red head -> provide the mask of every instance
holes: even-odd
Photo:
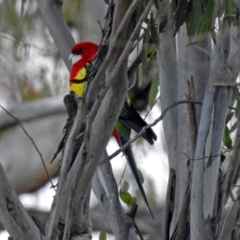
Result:
[[[81,80],[85,78],[87,73],[86,72],[85,68],[84,68],[87,63],[92,61],[96,55],[98,50],[98,46],[94,43],[87,41],[85,42],[81,42],[76,44],[72,47],[71,52],[69,59],[70,60],[72,64],[72,68],[70,74],[70,79],[69,86],[70,84],[70,89],[76,93],[80,96],[82,95],[84,89],[85,83],[79,84],[72,84],[74,83],[70,80]]]
[[[96,55],[96,54],[98,50],[98,45],[95,44],[95,43],[87,41],[83,42],[81,42],[76,44],[72,47],[70,56],[69,58],[72,63],[72,69],[70,75],[70,80],[75,78],[75,77],[79,70],[83,68],[86,64],[88,62],[92,61]]]
[[[83,66],[82,67],[86,64],[86,62],[92,61],[96,55],[96,54],[98,50],[98,45],[97,45],[94,43],[87,41],[85,42],[81,42],[76,44],[72,47],[70,57],[70,62],[71,60],[73,65],[80,61],[83,62]]]

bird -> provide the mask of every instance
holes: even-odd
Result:
[[[69,80],[70,98],[72,103],[73,92],[77,97],[82,97],[88,82],[88,77],[90,73],[92,65],[93,60],[97,55],[99,49],[98,45],[92,42],[88,41],[84,41],[76,44],[72,47],[71,52],[69,59],[72,64]],[[143,127],[147,126],[147,124],[142,118],[134,107],[131,103],[129,97],[126,97],[124,104],[117,122],[112,134],[118,143],[119,147],[121,147],[130,139],[131,129],[138,133],[142,130]],[[139,174],[135,159],[134,158],[131,146],[128,146],[124,151],[127,160],[134,177],[138,186],[149,213],[154,218],[146,195]],[[156,141],[157,137],[153,130],[149,127],[142,136],[148,142],[152,145]],[[62,142],[62,146],[60,146],[57,152],[54,156],[59,152],[63,146],[63,139]],[[76,112],[76,109],[73,111]]]
[[[70,91],[73,91],[78,97],[82,97],[87,81],[87,77],[89,73],[89,69],[91,68],[91,63],[92,61],[96,55],[98,50],[98,45],[92,42],[84,41],[86,42],[81,42],[76,44],[72,47],[69,59],[72,64],[72,67],[70,72],[69,83]]]

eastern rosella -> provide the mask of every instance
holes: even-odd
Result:
[[[87,79],[92,60],[93,60],[97,53],[98,49],[98,45],[91,42],[82,42],[75,44],[72,48],[70,56],[70,60],[72,63],[72,67],[69,80],[70,91],[74,92],[78,97],[82,96],[87,83]],[[119,121],[117,122],[116,127],[113,131],[113,135],[118,143],[120,147],[127,142],[130,138],[131,128],[138,133],[143,129],[147,124],[141,117],[130,102],[130,98],[126,98],[123,108],[119,117]],[[132,150],[130,145],[125,151],[125,154],[129,164],[137,183],[145,203],[150,214],[153,216],[143,187],[133,155]],[[152,129],[149,129],[144,133],[143,138],[151,144],[156,140],[156,136]]]

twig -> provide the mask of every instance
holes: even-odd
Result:
[[[239,82],[233,83],[235,82],[226,82],[228,83],[224,82],[216,82],[212,84],[212,86],[219,87],[233,87],[240,86],[240,83]]]
[[[211,155],[200,158],[194,159],[195,158],[192,159],[188,157],[186,153],[181,153],[183,154],[189,159],[187,160],[193,161],[207,159],[211,157],[218,157],[222,155],[222,153],[214,155]]]
[[[126,163],[122,174],[118,184],[118,188],[119,187],[121,183],[126,170],[128,164]]]
[[[134,198],[133,204],[128,214],[127,212],[127,215],[132,219],[134,226],[135,229],[141,240],[145,240],[144,239],[141,232],[140,231],[140,230],[137,225],[134,218],[135,218],[138,208],[138,205],[136,203],[136,199]]]
[[[23,131],[30,140],[35,148],[40,157],[42,163],[47,176],[49,181],[50,182],[52,186],[50,187],[53,188],[55,191],[54,186],[53,182],[52,182],[48,172],[47,169],[47,168],[44,162],[43,157],[41,153],[36,144],[32,138],[25,129],[19,120],[14,116],[5,108],[0,104],[0,106],[11,118],[15,119],[15,120],[19,125]]]
[[[148,125],[143,128],[142,129],[134,138],[129,140],[129,141],[116,151],[107,158],[108,159],[104,159],[100,162],[107,160],[109,160],[113,158],[118,155],[118,154],[122,152],[129,146],[146,132],[146,130],[154,126],[163,119],[167,112],[172,108],[177,105],[182,104],[188,103],[189,104],[193,104],[193,103],[202,105],[202,103],[198,101],[190,100],[180,100],[182,101],[178,101],[166,108],[162,113],[159,118],[156,119],[153,123]]]
[[[150,108],[145,115],[144,119],[146,119],[148,115],[155,105],[157,104],[158,100],[160,100],[160,95],[155,101],[153,105],[153,106],[150,107]]]

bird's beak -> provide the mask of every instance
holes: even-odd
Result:
[[[82,56],[80,55],[72,54],[72,52],[69,56],[69,60],[72,64],[72,65],[76,63],[77,62],[82,59]]]
[[[69,60],[72,64],[72,61],[74,54],[70,53],[69,58]]]

